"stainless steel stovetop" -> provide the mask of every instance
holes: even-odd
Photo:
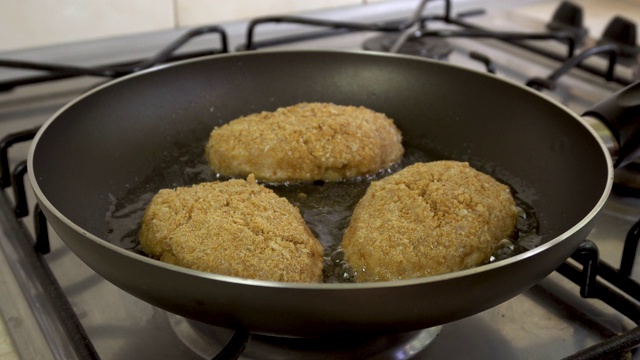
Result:
[[[445,325],[427,348],[415,354],[411,344],[396,344],[378,358],[448,359],[453,358],[480,359],[560,359],[621,332],[634,328],[636,324],[599,300],[582,299],[579,287],[558,273],[553,273],[539,284],[507,302],[474,316]],[[193,359],[212,358],[231,335],[230,331],[214,330],[167,313],[131,296],[105,281],[80,261],[51,230],[51,253],[34,257],[51,269],[99,356],[105,359],[138,358],[172,358]],[[0,197],[0,250],[0,310],[19,356],[25,359],[78,358],[62,325],[38,281],[38,271],[32,269],[23,255],[26,250],[17,244],[31,242],[35,230],[30,216],[17,220],[13,214],[14,198],[11,188],[6,188]],[[106,79],[83,77],[21,87],[0,94],[0,137],[41,124],[68,101]],[[167,31],[158,33],[0,54],[0,58],[46,61],[84,66],[104,64],[149,56],[180,35],[181,31]],[[483,71],[486,66],[468,56],[472,51],[491,57],[498,75],[523,83],[534,77],[545,77],[559,66],[557,62],[496,40],[453,38],[449,40],[454,49],[449,62]],[[615,266],[620,263],[623,243],[627,233],[640,217],[640,199],[612,194],[590,238],[599,247],[601,259]],[[468,18],[469,22],[506,31],[545,31],[544,22],[516,10],[540,1],[488,2],[463,1],[454,5],[454,12],[484,8],[486,14]],[[544,92],[578,113],[623,86],[577,70],[559,80],[556,90]],[[409,18],[418,1],[394,1],[306,14],[315,18],[367,22]],[[320,48],[357,50],[365,40],[377,35],[373,32],[356,32],[277,46],[284,48]],[[258,31],[258,39],[309,31],[309,27],[287,24],[266,24]],[[244,41],[246,23],[221,24],[229,34],[230,48],[234,49]],[[277,352],[258,340],[253,346],[250,342],[244,359],[259,353],[261,358],[273,358]],[[11,168],[26,158],[29,142],[11,146],[9,153]],[[219,45],[216,39],[204,38],[189,44],[187,50]],[[0,80],[18,78],[30,72],[2,69]],[[634,81],[635,67],[619,66],[616,71],[620,76]],[[552,51],[563,52],[561,44],[546,41],[529,43],[542,45]],[[427,13],[440,14],[443,4],[436,2],[428,6]],[[598,58],[588,60],[595,67],[605,68],[606,60]],[[636,265],[630,278],[640,282],[640,266]],[[312,358],[310,354],[294,353],[287,358]],[[448,25],[434,23],[433,28],[450,29]],[[30,208],[36,203],[28,192]]]

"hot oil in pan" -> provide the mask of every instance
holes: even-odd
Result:
[[[340,242],[344,231],[348,225],[352,211],[372,181],[380,179],[416,162],[428,162],[440,158],[417,148],[405,144],[405,153],[401,162],[388,169],[371,176],[336,182],[320,182],[301,184],[262,184],[289,200],[293,205],[299,208],[308,226],[323,245],[325,250],[324,282],[353,282],[351,270],[344,260]],[[107,214],[109,229],[105,239],[116,245],[142,254],[139,245],[138,235],[141,221],[145,208],[159,189],[187,186],[206,181],[223,181],[227,179],[212,173],[202,155],[203,146],[195,146],[192,142],[189,146],[175,146],[178,150],[166,155],[167,159],[145,179],[130,187],[122,197],[112,197],[112,204]],[[513,240],[503,240],[497,248],[490,261],[496,261],[518,254],[539,244],[540,238],[537,233],[539,224],[533,208],[516,195],[516,201],[519,207],[517,226],[517,233]]]

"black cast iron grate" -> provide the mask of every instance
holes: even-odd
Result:
[[[222,27],[215,25],[194,28],[187,31],[154,55],[145,59],[93,67],[85,67],[57,64],[0,59],[0,67],[33,70],[44,72],[44,74],[24,77],[0,82],[0,91],[8,91],[20,86],[70,78],[80,76],[92,76],[108,78],[114,78],[129,74],[161,64],[202,56],[224,53],[228,53],[228,35]],[[194,39],[208,34],[213,34],[219,37],[220,48],[186,52],[178,54],[178,50]]]
[[[576,47],[583,42],[586,32],[582,25],[582,8],[567,1],[562,2],[547,25],[548,32],[515,32],[493,31],[473,24],[466,19],[486,13],[481,9],[452,14],[451,0],[444,0],[445,6],[442,14],[422,16],[414,20],[403,19],[379,23],[366,23],[326,20],[296,16],[272,16],[255,18],[249,22],[246,33],[246,42],[236,47],[238,51],[251,50],[362,31],[372,31],[389,34],[398,34],[418,24],[410,39],[435,38],[440,40],[456,37],[461,38],[496,39],[559,62],[561,66],[546,78],[531,78],[526,85],[539,89],[553,89],[557,80],[572,69],[577,68],[622,85],[630,85],[634,80],[614,74],[614,69],[617,63],[634,58],[640,51],[635,42],[636,24],[618,16],[608,24],[602,37],[595,46],[585,49],[575,56]],[[92,76],[113,78],[139,71],[163,63],[201,56],[228,52],[228,36],[222,27],[215,25],[195,28],[188,31],[155,55],[147,59],[97,67],[83,67],[0,59],[0,67],[44,71],[43,75],[32,76],[0,82],[0,91],[7,91],[20,86],[79,76]],[[278,37],[260,41],[255,39],[258,27],[268,23],[304,25],[321,28],[320,31]],[[220,38],[221,48],[177,54],[178,50],[193,39],[206,34],[217,34]],[[559,41],[566,44],[566,55],[559,54],[523,40]],[[596,55],[609,57],[609,64],[606,70],[583,63],[587,58]],[[437,21],[457,26],[458,30],[427,30],[427,23]],[[485,64],[488,71],[495,73],[495,67],[488,56],[471,52],[470,57]]]

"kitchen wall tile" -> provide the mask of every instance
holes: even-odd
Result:
[[[0,51],[54,44],[65,42],[107,37],[170,28],[174,26],[174,0],[115,0],[105,1],[61,0],[51,1],[29,0],[3,1],[0,16]]]
[[[103,38],[171,28],[217,23],[275,14],[291,14],[300,12],[345,6],[363,5],[368,2],[393,0],[277,0],[273,1],[255,0],[116,0],[105,1],[61,0],[51,1],[23,0],[4,2],[0,15],[0,52],[70,42]]]
[[[253,17],[277,14],[290,14],[303,11],[308,11],[343,6],[347,6],[361,4],[363,0],[319,0],[315,1],[301,0],[277,0],[273,1],[257,0],[176,0],[177,22],[178,27],[182,27],[206,24],[211,24],[240,19],[248,19]]]

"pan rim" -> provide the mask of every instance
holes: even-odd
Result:
[[[84,238],[130,259],[144,262],[152,266],[158,266],[167,270],[210,280],[259,287],[325,291],[334,290],[347,290],[378,289],[419,285],[446,281],[486,272],[526,259],[546,250],[565,240],[581,229],[597,215],[605,204],[613,186],[613,161],[604,143],[594,130],[579,116],[570,109],[554,99],[512,80],[503,78],[496,75],[457,65],[408,55],[372,52],[361,50],[262,50],[254,52],[233,53],[212,55],[165,64],[121,77],[100,85],[75,98],[53,114],[39,129],[30,146],[27,159],[28,177],[38,202],[62,222]],[[607,181],[601,196],[589,213],[565,232],[541,245],[510,258],[460,271],[418,278],[378,282],[352,283],[292,283],[249,279],[200,271],[162,262],[117,246],[85,230],[61,213],[47,198],[40,187],[34,169],[34,159],[37,146],[49,126],[66,110],[82,100],[115,84],[164,69],[171,68],[194,62],[207,61],[216,58],[259,56],[272,53],[279,54],[288,53],[309,54],[314,53],[389,57],[437,64],[438,66],[451,67],[467,72],[471,72],[510,84],[530,93],[562,110],[589,131],[600,146],[607,165]]]

